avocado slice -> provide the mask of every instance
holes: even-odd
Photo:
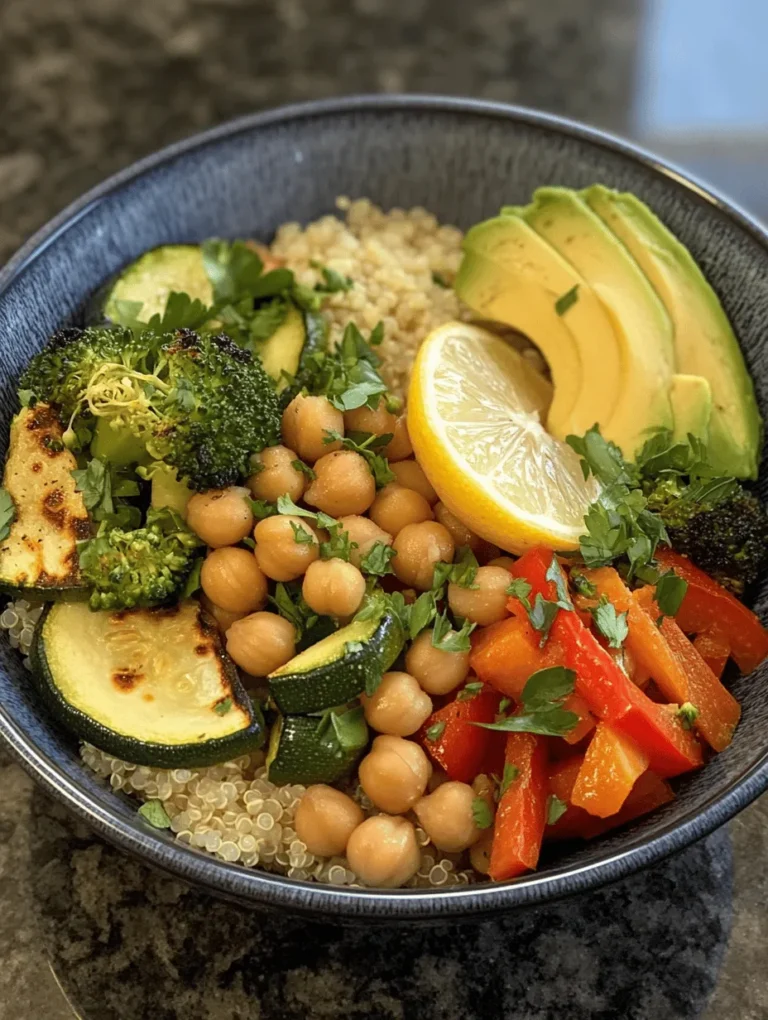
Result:
[[[674,419],[673,438],[675,442],[685,442],[690,434],[708,444],[713,401],[711,388],[708,380],[703,377],[684,374],[677,374],[672,377],[670,396]]]
[[[633,258],[602,221],[576,193],[566,188],[538,188],[530,206],[503,210],[520,216],[574,267],[592,287],[611,321],[619,347],[622,375],[615,412],[608,421],[598,420],[605,434],[619,446],[627,458],[631,458],[646,441],[648,427],[673,427],[669,390],[675,366],[672,324],[660,299]]]
[[[708,447],[710,462],[717,471],[742,478],[757,478],[762,441],[762,425],[753,384],[732,328],[717,296],[687,249],[640,200],[631,194],[618,193],[596,184],[582,193],[585,200],[629,251],[661,298],[673,322],[677,367],[681,373],[702,376],[708,380],[712,391],[712,409]]]
[[[464,240],[465,255],[454,285],[457,295],[477,313],[517,329],[538,346],[551,367],[555,394],[546,420],[549,431],[562,440],[571,432],[583,433],[598,420],[604,424],[612,415],[619,390],[620,367],[613,329],[594,293],[579,274],[531,228],[516,216],[500,216],[477,225],[470,230]],[[561,301],[570,292],[576,294],[576,301]]]

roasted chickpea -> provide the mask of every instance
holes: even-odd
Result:
[[[365,594],[366,582],[360,570],[351,563],[338,558],[334,558],[327,560],[317,560],[308,567],[302,585],[302,594],[306,602],[313,611],[321,615],[348,617],[355,613],[359,607]]]
[[[417,743],[395,736],[385,735],[376,738],[368,755],[361,761],[358,772],[359,780],[364,792],[378,808],[392,814],[406,813],[423,795],[432,770],[426,754]]]
[[[363,810],[351,797],[328,785],[318,784],[309,787],[301,798],[295,813],[294,825],[298,839],[305,844],[309,853],[321,857],[342,856],[345,852],[348,841],[353,832],[364,820]]]
[[[284,446],[278,445],[267,448],[251,457],[251,463],[254,473],[247,479],[247,484],[254,498],[274,502],[282,495],[288,495],[295,503],[300,500],[305,490],[307,479],[304,473],[293,465],[299,459],[294,451]]]
[[[265,676],[289,661],[295,653],[296,630],[291,622],[276,614],[268,612],[256,612],[232,623],[227,633],[227,651],[236,664],[248,673],[255,677]]]
[[[366,461],[360,454],[350,450],[340,450],[322,456],[314,465],[316,476],[305,492],[305,502],[318,508],[333,517],[362,514],[370,507],[374,500],[376,493],[375,481]]]
[[[438,496],[420,465],[414,460],[409,459],[390,464],[390,470],[396,475],[396,482],[406,488],[418,492],[432,507],[438,500]]]
[[[350,545],[356,545],[350,552],[350,561],[359,568],[362,560],[370,551],[374,544],[378,542],[391,546],[392,542],[392,535],[384,531],[368,518],[356,515],[339,517],[339,522],[342,526],[342,530],[349,535]]]
[[[393,438],[385,448],[384,453],[387,458],[390,462],[396,462],[412,456],[413,449],[408,432],[406,418],[405,414],[401,414],[396,420],[393,432]]]
[[[282,434],[286,444],[292,450],[297,451],[299,458],[311,464],[331,451],[342,449],[339,441],[324,443],[330,431],[335,431],[344,436],[344,418],[342,412],[333,406],[327,398],[320,396],[306,396],[299,394],[292,400],[283,413],[282,420]]]
[[[481,626],[487,626],[508,616],[507,603],[508,598],[507,589],[510,583],[510,574],[505,568],[496,566],[478,567],[472,587],[463,587],[452,582],[448,587],[448,602],[453,613]]]
[[[432,713],[432,701],[419,685],[418,681],[408,673],[393,671],[384,674],[374,694],[369,697],[365,695],[361,697],[366,719],[370,726],[379,733],[404,737],[414,734]]]
[[[397,535],[393,544],[396,554],[392,564],[396,575],[401,582],[422,591],[429,590],[432,584],[435,565],[439,562],[452,562],[455,550],[454,542],[448,530],[437,522],[425,521],[406,525]]]
[[[347,433],[356,431],[369,433],[379,436],[389,434],[394,434],[396,423],[395,415],[388,411],[385,399],[380,398],[375,410],[365,406],[344,413],[344,422]]]
[[[214,620],[221,634],[225,634],[229,628],[235,621],[243,618],[248,613],[244,612],[234,612],[226,610],[212,602],[204,593],[200,601],[204,609]]]
[[[511,556],[500,555],[489,561],[487,566],[501,567],[510,572],[515,563],[515,561]]]
[[[412,489],[406,488],[396,482],[390,482],[379,491],[370,508],[369,517],[383,530],[395,537],[405,526],[433,520],[433,514],[429,504],[423,495]]]
[[[186,521],[188,527],[213,549],[238,543],[248,535],[253,525],[253,516],[245,498],[251,496],[248,488],[233,486],[225,489],[211,490],[193,495],[187,504]]]
[[[454,541],[456,548],[467,546],[475,552],[482,540],[456,517],[441,501],[434,506],[434,517],[439,522],[449,531]]]
[[[210,551],[203,563],[200,577],[202,589],[211,601],[225,611],[236,613],[249,613],[261,608],[266,604],[267,594],[267,580],[251,551],[236,547],[224,547]]]
[[[470,862],[473,868],[481,875],[488,875],[490,868],[490,862],[493,839],[493,829],[488,829],[482,835],[479,841],[470,848]]]
[[[428,694],[435,696],[448,694],[465,681],[469,671],[469,652],[454,652],[441,650],[432,645],[432,630],[425,630],[417,636],[406,653],[405,663],[407,671],[416,678],[421,686]]]
[[[256,543],[255,558],[263,573],[268,577],[277,581],[288,581],[300,577],[319,556],[319,543],[316,531],[305,518],[289,515],[277,515],[260,520],[252,532]],[[312,541],[296,541],[297,536],[302,538],[308,534]],[[294,527],[302,530],[304,534],[295,531]]]
[[[347,845],[347,857],[350,868],[366,886],[383,888],[398,888],[408,882],[417,872],[421,859],[414,826],[407,819],[381,814],[365,820],[352,834]]]
[[[443,784],[435,791],[419,800],[413,808],[420,824],[437,848],[445,852],[454,853],[466,850],[481,838],[482,832],[475,823],[473,813],[473,803],[475,796],[473,788],[465,783],[452,781]]]

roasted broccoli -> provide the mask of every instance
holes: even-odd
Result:
[[[199,491],[233,484],[248,471],[249,455],[278,440],[280,419],[275,389],[258,360],[225,336],[201,336],[187,329],[165,334],[103,327],[61,331],[32,361],[19,382],[27,401],[34,399],[56,404],[66,427],[65,442],[76,448],[99,427],[103,442],[104,427],[139,441],[147,458],[165,462]]]
[[[156,606],[178,598],[193,567],[197,549],[203,544],[184,524],[178,514],[168,508],[160,510],[149,509],[144,527],[128,530],[103,523],[95,537],[83,543],[80,553],[80,568],[84,581],[93,588],[90,598],[90,609],[111,611],[127,608]]]
[[[648,508],[658,513],[665,525],[673,548],[687,556],[703,570],[738,596],[764,572],[768,563],[768,515],[759,500],[731,479],[686,484],[678,477],[664,477],[648,492]]]

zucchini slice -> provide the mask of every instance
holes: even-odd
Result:
[[[283,714],[301,714],[321,711],[350,701],[357,697],[392,665],[402,649],[405,638],[400,623],[393,614],[385,611],[382,616],[362,621],[354,621],[301,652],[268,677],[269,687],[273,700]]]
[[[191,298],[201,300],[207,307],[213,302],[213,289],[204,267],[201,248],[196,245],[166,245],[149,251],[127,267],[108,287],[103,303],[101,317],[118,324],[127,324],[121,321],[118,302],[123,301],[142,303],[141,320],[145,322],[156,313],[163,315],[169,294],[173,291],[186,293]]]
[[[360,707],[348,709],[344,706],[333,710],[322,717],[296,715],[279,717],[272,727],[267,763],[269,780],[277,784],[296,783],[307,785],[315,783],[333,783],[349,773],[368,745],[369,733]]]
[[[53,715],[73,732],[108,753],[136,764],[162,768],[195,767],[224,762],[261,746],[264,739],[263,721],[242,687],[234,665],[223,650],[218,630],[195,600],[187,600],[170,608],[93,612],[84,603],[57,603],[40,620],[31,655],[38,688]]]
[[[14,596],[35,600],[85,596],[87,589],[82,583],[78,563],[77,542],[90,536],[89,516],[71,473],[78,466],[74,456],[62,443],[63,430],[55,411],[47,404],[38,404],[33,408],[24,408],[14,419],[11,426],[9,450],[4,472],[3,484],[13,499],[16,512],[9,535],[0,545],[0,589]]]
[[[289,302],[284,320],[274,333],[257,348],[265,371],[275,381],[278,394],[290,383],[283,372],[292,378],[296,377],[307,335],[305,327],[304,317],[297,307]]]

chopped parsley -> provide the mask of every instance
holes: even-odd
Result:
[[[554,825],[563,815],[567,811],[568,805],[552,793],[547,801],[547,825]]]
[[[431,742],[435,742],[439,740],[443,733],[446,727],[446,723],[443,721],[438,721],[426,729],[426,739]]]
[[[515,780],[519,777],[520,772],[519,768],[510,762],[506,762],[504,766],[503,772],[498,789],[498,799],[501,799]]]
[[[614,605],[608,601],[607,597],[602,595],[598,604],[590,610],[598,630],[606,639],[610,648],[620,648],[628,635],[627,612],[617,613]]]
[[[355,432],[342,436],[337,430],[328,430],[323,442],[327,444],[335,442],[340,442],[344,448],[354,451],[365,459],[379,489],[396,478],[395,474],[390,470],[387,458],[377,450],[386,445],[393,438],[393,434],[387,434],[381,437],[371,433]]]
[[[474,797],[472,803],[472,813],[474,822],[478,829],[488,829],[493,825],[494,821],[493,813],[486,800],[480,797]]]
[[[171,821],[162,803],[159,799],[153,799],[147,801],[139,807],[138,814],[153,827],[160,829],[167,829],[171,827]]]
[[[218,716],[223,716],[229,713],[233,706],[233,700],[231,697],[227,697],[214,706],[214,711]]]
[[[537,671],[528,679],[520,697],[522,708],[517,714],[500,719],[493,723],[471,723],[486,729],[503,732],[528,732],[548,736],[563,736],[575,728],[579,721],[578,715],[563,708],[562,703],[574,690],[576,675],[574,671],[561,666],[554,666]]]
[[[693,727],[699,715],[699,709],[689,701],[680,706],[676,713],[676,717],[679,719],[682,726],[686,730],[691,730]]]
[[[432,646],[442,651],[453,652],[464,652],[471,650],[470,636],[477,625],[465,619],[458,631],[452,628],[447,612],[436,615],[432,636]]]
[[[531,608],[531,604],[529,598],[531,590],[531,585],[522,578],[513,578],[506,590],[506,593],[518,599],[526,610],[530,612]]]
[[[669,570],[660,576],[655,586],[655,600],[659,608],[661,615],[659,622],[666,616],[673,617],[678,613],[688,588],[688,583],[673,570]]]
[[[579,284],[575,284],[573,287],[558,298],[555,303],[555,310],[557,315],[562,317],[578,300],[578,294]]]
[[[396,554],[395,550],[387,543],[377,540],[360,560],[360,567],[363,573],[379,577],[394,573],[391,564]]]

